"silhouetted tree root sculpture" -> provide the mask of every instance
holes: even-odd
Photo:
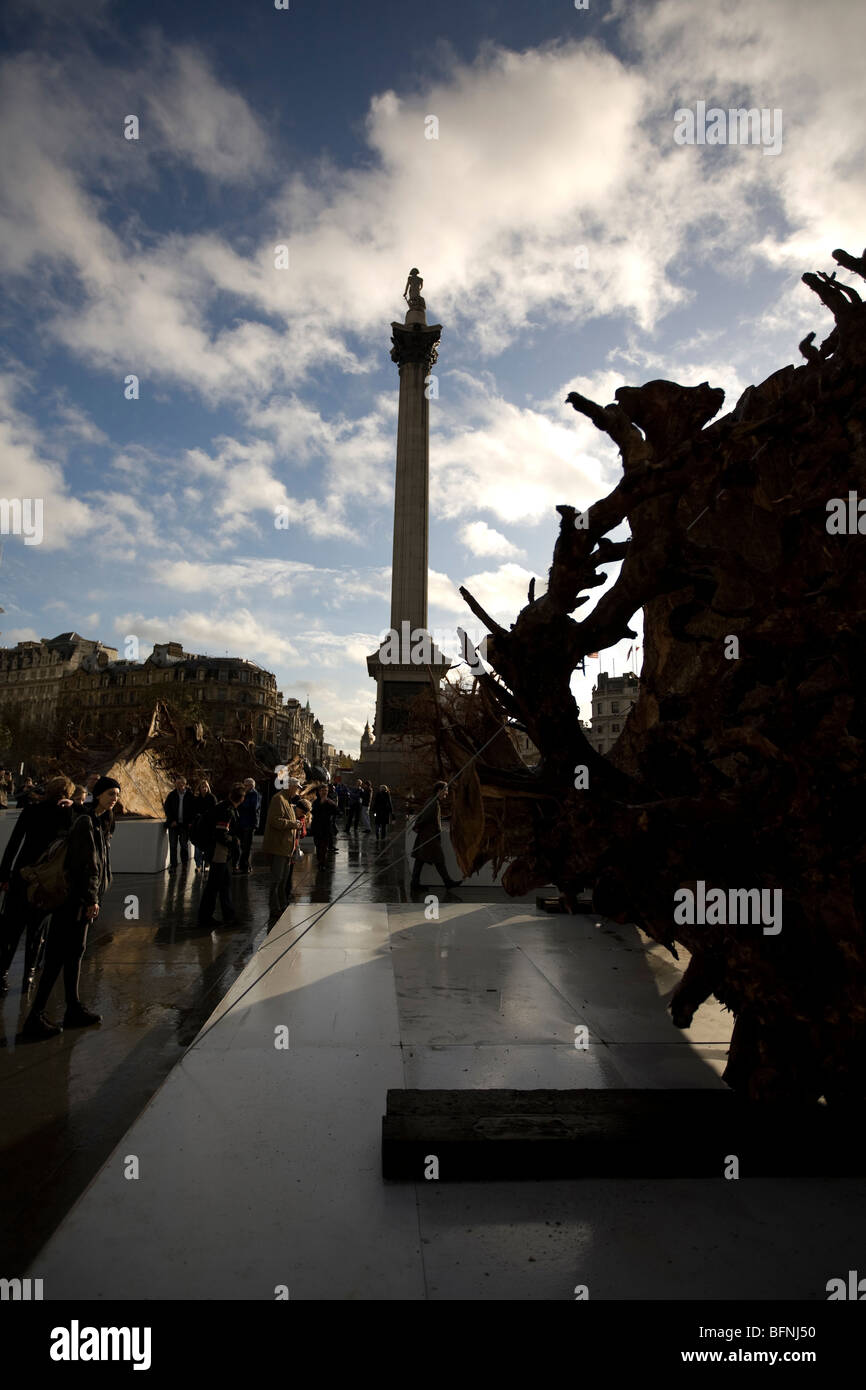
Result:
[[[801,346],[806,365],[785,367],[743,394],[733,411],[708,425],[724,398],[706,383],[692,388],[661,380],[619,390],[606,408],[572,392],[567,401],[617,443],[624,475],[613,491],[583,514],[564,504],[546,593],[530,600],[506,632],[466,590],[462,597],[490,631],[487,656],[493,672],[478,679],[461,722],[443,721],[439,754],[452,775],[489,737],[494,739],[455,783],[454,843],[463,872],[510,858],[505,885],[513,893],[554,881],[569,904],[589,885],[597,911],[639,926],[672,949],[681,941],[693,958],[671,1004],[674,1024],[686,1028],[699,1004],[712,993],[737,1016],[725,1081],[755,1099],[863,1100],[866,1054],[864,911],[866,907],[864,665],[866,650],[866,539],[856,531],[857,501],[866,498],[866,305],[833,275],[802,276],[835,316],[836,328],[818,349],[811,333]],[[587,744],[569,682],[579,659],[633,634],[628,624],[639,607],[645,611],[645,656],[639,698],[611,755],[601,757]],[[781,930],[732,920],[730,889],[781,891]],[[707,923],[677,922],[675,892],[700,884],[726,893],[726,914]],[[505,718],[520,721],[543,755],[537,771],[525,769],[501,729]],[[623,565],[615,584],[582,623],[572,616],[616,559]],[[866,258],[835,251],[837,263],[866,277]],[[835,513],[848,508],[854,492],[854,533],[836,529]],[[615,545],[606,534],[626,520],[632,539]],[[587,768],[588,787],[575,787],[575,768]]]

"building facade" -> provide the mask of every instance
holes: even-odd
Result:
[[[526,732],[509,725],[506,730],[517,752],[525,764],[530,767],[537,767],[541,760],[539,750]]]
[[[13,648],[0,648],[0,708],[18,708],[26,717],[26,723],[36,727],[52,727],[57,717],[61,691],[66,680],[79,670],[91,671],[117,660],[117,650],[94,640],[85,639],[74,632],[67,632],[50,639],[20,642]]]
[[[592,724],[583,728],[590,745],[599,753],[606,753],[610,751],[622,732],[627,716],[639,693],[639,678],[632,672],[618,677],[600,673],[592,692]]]
[[[68,632],[48,641],[19,643],[16,648],[0,649],[0,711],[16,707],[31,728],[51,730],[59,726],[82,743],[127,741],[146,731],[157,699],[170,702],[219,737],[274,744],[282,762],[300,756],[316,762],[321,758],[324,730],[308,705],[302,707],[296,698],[285,699],[277,689],[275,676],[249,660],[233,657],[219,658],[189,653],[178,642],[158,643],[144,661],[118,659],[117,650]]]
[[[287,763],[296,758],[305,759],[311,763],[321,763],[324,746],[324,729],[310,709],[309,698],[303,707],[295,696],[284,699],[282,695],[278,694],[275,742],[282,760]]]

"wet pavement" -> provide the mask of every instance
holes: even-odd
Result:
[[[22,992],[23,942],[9,973],[9,993],[0,1002],[3,1023],[0,1061],[0,1276],[19,1278],[181,1057],[268,934],[268,862],[258,855],[252,875],[232,877],[237,925],[203,932],[195,924],[203,880],[191,863],[174,874],[122,874],[115,877],[91,932],[81,974],[82,1003],[103,1015],[101,1026],[67,1032],[46,1042],[24,1042],[17,1037],[30,1003]],[[304,843],[309,852],[295,870],[293,904],[407,903],[410,868],[403,855],[402,834],[383,853],[372,833],[339,831],[337,852],[322,871],[317,866],[311,840]],[[500,888],[461,888],[460,901],[510,902]],[[62,979],[56,986],[45,1014],[61,1020],[64,1006]],[[429,867],[423,876],[429,892],[444,895]]]

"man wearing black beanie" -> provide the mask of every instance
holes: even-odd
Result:
[[[76,819],[69,834],[64,869],[69,891],[67,899],[52,915],[47,941],[45,963],[31,1011],[22,1030],[23,1037],[36,1040],[57,1036],[62,1027],[44,1018],[44,1010],[58,976],[63,970],[66,999],[66,1010],[63,1026],[69,1028],[89,1026],[101,1022],[101,1016],[84,1008],[78,994],[81,959],[85,951],[89,924],[99,913],[101,900],[111,880],[109,844],[114,825],[113,809],[118,800],[121,784],[108,777],[100,777],[92,788],[92,801]]]

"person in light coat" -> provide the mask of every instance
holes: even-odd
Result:
[[[290,779],[287,788],[279,791],[272,797],[268,810],[262,846],[264,852],[271,856],[270,871],[270,897],[269,902],[271,917],[276,918],[284,911],[291,893],[294,865],[293,855],[297,844],[298,821],[293,801],[301,784],[295,779]]]

